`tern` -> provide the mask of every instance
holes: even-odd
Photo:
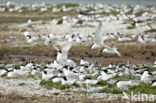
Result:
[[[116,84],[117,88],[123,89],[127,89],[131,86],[136,85],[138,85],[138,83],[134,83],[133,81],[117,81]]]
[[[154,80],[153,76],[149,74],[149,72],[148,71],[144,71],[143,75],[141,77],[141,81],[145,83],[151,83],[152,80]]]
[[[67,63],[68,57],[68,52],[72,46],[72,44],[73,43],[69,42],[66,44],[65,45],[62,49],[63,50],[58,50],[60,49],[53,44],[54,49],[57,51],[57,58],[56,58],[59,63],[63,65],[65,65]]]
[[[110,47],[104,44],[104,38],[102,36],[102,30],[101,32],[102,26],[102,22],[99,22],[97,30],[94,36],[94,43],[91,47],[91,49],[96,49],[106,47],[106,48],[110,48]]]
[[[92,86],[88,83],[86,83],[87,91],[88,92],[97,93],[104,89],[108,87],[107,85],[102,87],[90,87]]]
[[[32,25],[32,20],[30,18],[27,22],[27,27],[30,27],[31,29]]]
[[[102,52],[102,53],[107,52],[105,53],[117,54],[118,56],[122,56],[121,55],[117,50],[117,47],[115,46],[112,47],[114,48],[104,48]]]

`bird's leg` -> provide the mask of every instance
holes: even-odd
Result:
[[[102,50],[104,49],[100,50],[99,48],[100,55],[99,53],[99,57],[103,56],[102,55]]]

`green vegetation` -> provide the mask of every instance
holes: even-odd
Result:
[[[116,88],[114,84],[111,84],[106,81],[102,80],[100,81],[96,84],[91,84],[92,87],[99,87],[106,86],[107,84],[108,87],[100,91],[102,93],[107,93],[120,94],[124,91],[123,90]],[[86,84],[84,82],[82,85],[83,88],[86,88]]]
[[[84,78],[84,80],[89,79],[97,80],[95,79],[97,78],[91,75],[86,75]]]
[[[100,14],[102,15],[109,16],[109,13],[104,11]]]
[[[63,19],[61,19],[56,23],[58,24],[62,24],[63,23]]]
[[[115,16],[116,16],[120,13],[116,11],[112,11],[109,13]]]
[[[156,29],[152,29],[150,30],[145,31],[145,33],[151,32],[149,33],[156,32]]]
[[[133,13],[133,9],[132,9],[125,14],[129,15],[132,15]]]
[[[138,69],[143,69],[147,68],[149,72],[151,72],[156,71],[156,67],[148,66],[144,66],[146,67],[141,67]]]
[[[134,29],[136,27],[134,26],[128,26],[127,29]]]
[[[98,86],[102,87],[100,86],[106,86],[107,84],[108,87],[102,90],[101,89],[101,93],[106,92],[104,93],[109,93],[118,94],[122,92],[122,91],[116,88],[114,84],[111,84],[106,81],[102,80],[100,81],[96,84],[92,85],[94,84],[90,85],[94,87],[100,87]]]
[[[95,87],[109,85],[107,86],[111,86],[111,84],[109,83],[106,82],[108,81],[101,80],[102,81],[98,81],[97,84],[92,84],[91,86]]]
[[[13,64],[13,68],[20,69],[20,65],[16,65],[18,64],[14,65]]]
[[[86,83],[82,83],[82,87],[86,89],[87,87],[86,88]]]
[[[62,89],[67,89],[71,88],[71,85],[66,84],[62,85],[61,82],[57,82],[55,83],[51,81],[53,80],[41,80],[40,83],[40,85],[48,89],[56,88],[57,89],[64,90]]]
[[[135,79],[130,75],[120,76],[118,75],[112,79],[117,80],[123,80],[123,81]]]
[[[21,8],[25,14],[27,12],[29,11],[28,8],[29,7],[23,7]]]
[[[129,90],[123,90],[115,87],[115,85],[112,85],[107,88],[102,90],[101,92],[107,93],[120,94],[124,91],[128,93],[134,92],[135,93],[139,93],[152,94],[156,94],[156,90],[155,92],[156,86],[151,86],[151,84],[141,83],[138,85],[132,86],[127,89]]]
[[[23,18],[11,17],[0,17],[0,24],[9,23],[22,23],[27,22],[28,19],[27,18]]]
[[[135,23],[142,23],[146,21],[140,20],[139,20]]]
[[[100,81],[96,84],[91,84],[92,87],[96,87],[109,85],[108,86],[108,87],[100,91],[100,92],[105,93],[120,94],[124,91],[128,93],[134,92],[135,93],[141,93],[152,94],[156,94],[156,90],[155,92],[156,86],[151,86],[151,84],[141,83],[139,85],[135,85],[128,88],[130,89],[126,90],[123,90],[118,88],[113,84],[111,84],[106,81],[102,81],[104,80]],[[86,88],[86,84],[84,83],[83,82],[82,87]]]
[[[128,29],[134,29],[136,27],[136,23],[137,22],[133,21],[129,24],[132,24],[126,28]]]
[[[6,69],[6,67],[0,67],[0,69]]]
[[[59,9],[63,7],[64,5],[66,8],[70,8],[70,7],[74,9],[69,10],[72,11],[76,11],[74,8],[74,7],[78,7],[79,5],[80,4],[66,3],[60,3],[62,4],[58,4],[54,6],[55,5],[51,5],[41,6],[34,9],[31,9],[30,6],[22,6],[20,10],[22,11],[20,12],[24,14],[27,13],[43,13],[47,12],[48,13],[53,11],[51,10],[55,7]],[[0,6],[0,7],[4,7],[5,8],[5,12],[13,13],[19,13],[19,10],[14,11],[10,12],[9,11],[9,9],[5,6]],[[43,12],[41,10],[42,7],[46,7],[47,9],[47,11]],[[14,4],[13,6],[9,7],[11,8],[15,8]],[[61,11],[62,13],[62,10]]]
[[[7,73],[6,73],[2,75],[0,76],[2,77],[7,77]]]
[[[129,93],[132,91],[135,93],[141,92],[140,93],[152,94],[156,94],[156,86],[151,86],[151,84],[141,83],[140,84],[135,86],[131,86],[128,90],[128,94]]]
[[[18,86],[22,86],[26,84],[24,83],[19,83]]]
[[[148,67],[149,72],[151,72],[156,71],[156,67],[152,67],[148,66],[147,69]]]
[[[83,24],[83,21],[79,19],[77,23],[79,24]]]
[[[138,16],[142,16],[142,14],[146,11],[143,10],[141,10],[134,15]]]
[[[80,86],[78,83],[74,82],[73,86],[77,87],[81,87]]]
[[[58,4],[54,7],[58,8],[62,8],[64,5],[66,8],[73,7],[78,7],[79,5],[79,4],[67,3],[61,3],[63,4]]]
[[[26,23],[28,21],[28,19],[30,19],[29,17],[0,17],[0,24],[9,24],[9,23]],[[51,20],[52,19],[52,17],[31,17],[31,19],[33,21],[41,20],[44,19],[45,22],[46,20]],[[5,30],[8,30],[8,28],[5,28]],[[0,28],[2,28],[1,26]],[[6,27],[6,26],[5,26]],[[0,29],[1,30],[1,29]]]
[[[106,12],[104,11],[100,14],[102,15],[109,16],[110,15],[114,15],[115,16],[119,14],[119,12],[115,11]]]

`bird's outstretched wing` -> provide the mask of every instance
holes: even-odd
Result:
[[[101,36],[102,32],[101,30],[102,28],[102,22],[99,22],[96,33],[95,32],[94,38],[94,42],[98,44],[102,43],[103,45],[103,41]]]
[[[122,56],[121,55],[117,49],[116,45],[114,45],[112,49],[113,49],[118,56]]]
[[[121,57],[121,54],[117,51],[116,50],[116,54]]]
[[[67,43],[67,45],[66,43],[62,49],[62,55],[65,57],[63,58],[67,60],[67,54],[71,47],[72,47],[72,43],[70,42]]]
[[[60,51],[58,47],[53,43],[53,47],[56,51]]]
[[[94,39],[94,43],[95,43],[101,46],[101,47],[105,47],[106,48],[111,49],[108,45],[104,44],[104,40],[102,36],[102,22],[99,22],[96,33],[95,32]]]

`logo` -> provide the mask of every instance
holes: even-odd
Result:
[[[130,101],[141,101],[139,102],[143,101],[146,101],[151,102],[155,100],[155,96],[152,94],[139,94],[141,93],[134,94],[133,91],[132,91],[130,96],[128,96],[124,91],[123,93],[123,97],[121,98],[126,99]]]

